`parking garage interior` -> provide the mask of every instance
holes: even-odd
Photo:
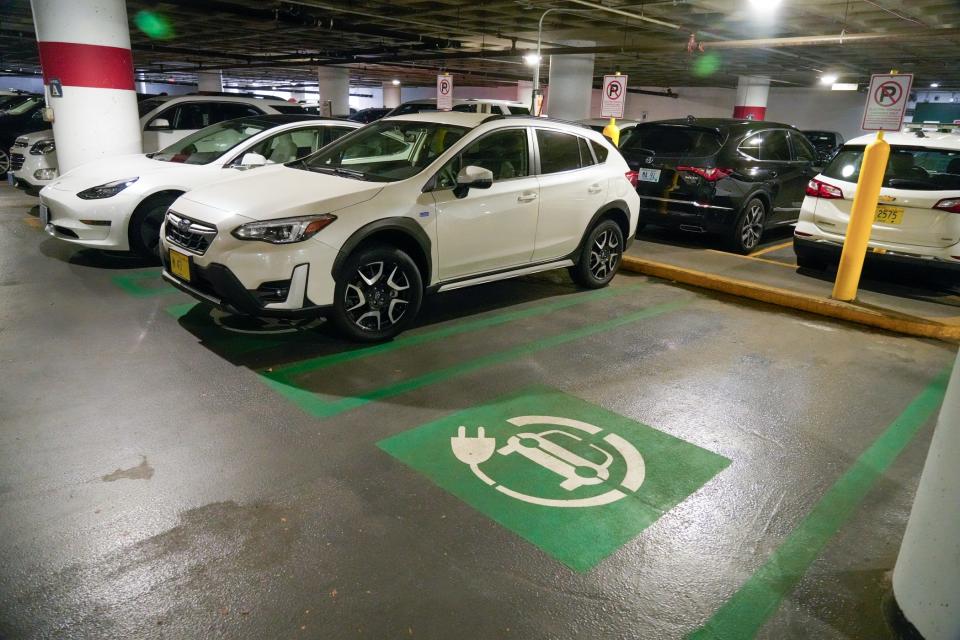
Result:
[[[795,639],[960,639],[960,359],[960,67],[960,4],[949,0],[480,0],[9,0],[0,4],[0,503],[0,640],[43,638]]]

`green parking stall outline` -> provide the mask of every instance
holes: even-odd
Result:
[[[138,298],[149,297],[177,292],[177,289],[165,282],[161,277],[162,269],[151,269],[147,272],[141,271],[134,273],[112,276],[111,281],[127,294]],[[144,283],[150,283],[157,286],[148,286]]]
[[[727,458],[633,420],[550,387],[535,386],[444,417],[378,442],[379,448],[576,572],[587,572],[644,531],[666,513],[695,493],[731,463]],[[557,417],[587,422],[620,437],[641,453],[644,468],[642,484],[631,494],[619,484],[630,470],[623,457],[608,466],[609,477],[596,488],[576,488],[577,496],[619,490],[624,496],[608,504],[579,507],[563,507],[534,504],[512,497],[488,484],[453,454],[452,441],[464,437],[458,430],[464,426],[467,442],[483,426],[486,438],[495,437],[498,450],[509,438],[525,429],[508,424],[507,419],[518,416]],[[557,474],[516,455],[493,454],[479,466],[495,480],[511,487],[526,486],[528,490],[520,492],[552,500],[566,500],[569,492],[560,488]],[[583,437],[602,445],[597,435]]]

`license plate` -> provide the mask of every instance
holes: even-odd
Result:
[[[190,260],[188,256],[170,248],[169,253],[171,274],[187,282],[191,281],[190,264]]]
[[[901,207],[885,206],[878,206],[875,215],[875,222],[884,224],[899,225],[902,223],[905,209]]]
[[[47,205],[41,203],[39,206],[39,216],[41,224],[44,228],[50,222],[50,218],[49,209]]]
[[[656,183],[660,181],[661,170],[657,169],[640,169],[638,173],[638,180],[646,182],[652,182]]]
[[[11,170],[7,172],[7,179],[8,185],[13,186],[15,185],[15,178],[13,174],[12,170]]]

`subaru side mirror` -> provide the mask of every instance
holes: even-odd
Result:
[[[466,195],[471,188],[480,189],[487,189],[493,186],[493,175],[491,171],[487,169],[473,165],[469,165],[461,169],[457,176],[457,185],[454,192],[457,197],[462,197]]]

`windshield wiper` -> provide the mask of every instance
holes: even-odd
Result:
[[[366,175],[359,171],[337,167],[322,167],[310,166],[304,162],[303,165],[307,170],[317,172],[325,173],[355,179],[367,181]]]

